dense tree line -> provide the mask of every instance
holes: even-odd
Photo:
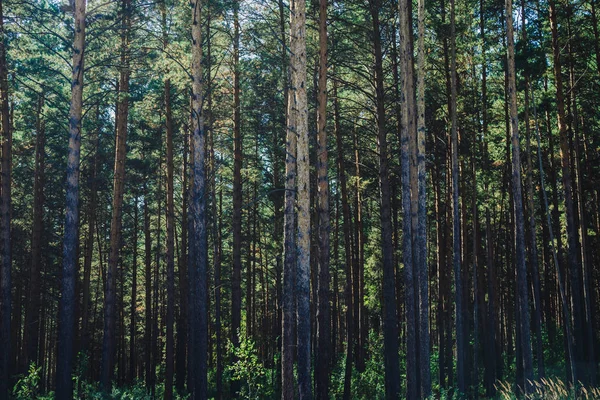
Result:
[[[96,392],[108,397],[127,392],[138,397],[329,399],[493,397],[507,388],[521,396],[551,390],[551,379],[560,379],[575,394],[591,396],[598,382],[600,271],[600,46],[597,0],[415,0],[211,0],[142,2],[138,0],[0,0],[0,398],[88,398]]]

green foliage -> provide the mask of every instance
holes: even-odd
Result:
[[[385,393],[383,347],[383,338],[382,334],[371,331],[369,337],[367,350],[368,358],[365,363],[365,371],[360,373],[353,367],[352,376],[351,388],[352,398],[357,400],[380,399],[385,398]],[[337,364],[332,374],[331,383],[331,397],[335,399],[340,399],[343,397],[344,377],[346,358],[342,357]]]
[[[226,367],[226,369],[232,376],[232,378],[240,382],[240,388],[239,397],[245,399],[266,399],[274,397],[274,393],[270,378],[274,371],[266,368],[259,360],[254,341],[247,338],[242,339],[238,348],[231,346],[229,350],[236,361]]]
[[[13,395],[16,400],[37,399],[42,399],[46,398],[50,399],[52,397],[40,397],[40,377],[41,367],[39,367],[33,362],[29,367],[28,373],[24,375],[18,380],[13,389]]]

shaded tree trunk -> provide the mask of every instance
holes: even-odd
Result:
[[[451,12],[450,20],[451,26],[451,65],[450,69],[451,93],[450,111],[452,127],[451,130],[451,157],[452,185],[453,247],[453,267],[454,271],[456,308],[455,313],[456,317],[456,341],[457,369],[458,391],[463,394],[466,393],[466,373],[465,369],[467,340],[464,317],[464,299],[463,289],[461,249],[462,249],[461,236],[461,229],[459,200],[460,196],[459,189],[458,141],[457,100],[456,43],[456,31],[455,0],[450,0]]]
[[[44,97],[39,97],[38,104],[36,127],[36,148],[34,182],[34,188],[33,225],[32,229],[31,250],[32,255],[30,273],[29,290],[25,320],[25,328],[24,337],[26,348],[26,353],[24,362],[25,366],[32,362],[39,364],[38,352],[40,317],[41,287],[41,279],[43,218],[45,170],[45,121],[42,120],[42,111],[44,104]]]
[[[242,264],[241,259],[242,237],[242,180],[241,176],[242,162],[242,140],[241,131],[240,86],[239,55],[239,42],[240,38],[238,12],[240,7],[237,1],[233,2],[234,22],[233,56],[234,70],[234,99],[233,132],[234,136],[233,141],[234,162],[233,183],[233,223],[232,221],[233,245],[232,251],[233,257],[232,282],[232,305],[231,328],[232,342],[235,346],[239,346],[239,331],[241,324],[241,309],[242,305],[241,278],[241,274]]]
[[[63,263],[61,295],[59,310],[59,324],[58,337],[60,341],[57,354],[56,374],[56,400],[70,400],[73,396],[73,386],[71,374],[73,367],[74,322],[75,299],[75,285],[77,269],[77,253],[79,218],[79,170],[81,135],[81,119],[82,115],[85,33],[85,18],[86,0],[75,0],[74,18],[73,61],[71,91],[71,104],[69,114],[69,146],[67,162],[66,203],[66,218],[64,228],[63,251]],[[10,276],[4,272],[5,268],[3,263],[2,287],[8,284],[8,293],[10,293]],[[3,329],[10,325],[2,321]],[[8,307],[4,300],[3,307]],[[1,378],[2,383],[7,381]],[[4,94],[4,88],[0,88]]]
[[[531,343],[530,320],[527,277],[527,272],[525,260],[525,233],[523,203],[521,180],[521,161],[519,135],[515,67],[513,18],[512,9],[512,0],[505,0],[507,35],[507,84],[510,115],[510,124],[512,151],[512,183],[515,230],[515,242],[517,293],[518,333],[519,342],[518,347],[521,353],[522,361],[517,358],[517,362],[522,362],[525,394],[530,393],[532,389],[533,373],[533,361]]]
[[[131,21],[130,14],[130,0],[123,0],[121,5],[122,19],[121,44],[121,68],[118,89],[117,112],[117,125],[113,185],[112,216],[111,221],[109,261],[107,273],[107,282],[105,290],[105,305],[104,332],[102,348],[102,363],[101,384],[103,391],[110,393],[116,350],[116,341],[115,337],[116,323],[117,278],[122,231],[122,211],[125,177],[126,143],[128,125],[129,99],[129,33]]]
[[[330,230],[328,164],[326,121],[327,103],[327,0],[320,0],[319,5],[319,60],[317,124],[318,146],[317,177],[319,229],[318,299],[317,322],[317,354],[315,368],[315,379],[316,383],[315,394],[316,399],[324,400],[328,399],[330,352],[330,325],[329,292],[330,274],[329,270],[330,252]]]
[[[387,154],[387,134],[385,125],[384,82],[379,16],[380,0],[371,0],[369,3],[372,22],[373,40],[374,49],[377,128],[377,136],[379,156],[379,184],[381,208],[380,212],[382,253],[383,259],[383,306],[384,340],[385,390],[387,399],[397,399],[400,392],[399,378],[398,340],[398,324],[396,310],[396,292],[395,288],[393,254],[391,215],[391,203]]]
[[[557,111],[560,142],[560,153],[562,173],[562,181],[564,193],[567,228],[568,258],[568,271],[571,288],[572,306],[572,314],[574,323],[575,355],[575,379],[579,379],[586,374],[580,371],[583,355],[584,313],[582,298],[583,292],[580,284],[581,280],[581,268],[577,255],[578,250],[577,235],[575,223],[575,211],[573,199],[573,190],[570,157],[570,147],[566,116],[562,72],[562,66],[560,56],[561,47],[559,41],[555,0],[550,0],[549,4],[550,12],[550,23],[552,42]]]

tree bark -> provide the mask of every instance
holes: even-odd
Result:
[[[191,285],[190,320],[191,328],[190,349],[191,367],[190,371],[191,393],[191,400],[206,400],[208,387],[207,376],[208,333],[207,286],[207,254],[205,200],[205,142],[204,119],[202,106],[204,95],[203,90],[201,14],[202,0],[195,0],[192,4],[192,98],[192,158],[193,182],[191,192],[190,212],[192,219],[192,228],[190,232],[190,245],[193,250],[190,255],[190,277],[189,281]]]
[[[167,233],[166,244],[167,272],[167,305],[166,328],[166,346],[165,387],[164,398],[169,400],[173,398],[174,353],[174,324],[175,302],[175,292],[174,281],[175,277],[174,232],[174,190],[173,139],[173,127],[170,95],[171,97],[170,80],[166,79],[164,86],[164,96],[166,119],[167,175],[167,213],[166,217]]]
[[[38,350],[39,337],[41,290],[42,239],[43,229],[43,217],[45,170],[45,122],[42,118],[42,111],[44,104],[44,99],[41,95],[38,101],[38,105],[36,127],[36,148],[34,182],[34,196],[33,219],[31,246],[32,253],[30,274],[29,289],[25,321],[25,333],[24,331],[26,350],[25,361],[25,365],[34,362],[39,365]]]
[[[330,351],[330,323],[329,294],[330,274],[329,270],[330,252],[330,229],[328,163],[326,120],[327,110],[327,0],[320,0],[319,5],[319,67],[317,105],[317,136],[318,146],[317,177],[319,228],[319,253],[317,331],[317,355],[315,369],[315,397],[319,400],[324,400],[328,399]]]
[[[73,388],[72,379],[74,330],[75,286],[77,267],[77,253],[79,218],[79,170],[81,135],[81,130],[85,37],[85,18],[86,0],[75,0],[74,19],[73,65],[71,87],[71,104],[69,114],[69,148],[67,161],[66,218],[64,228],[63,251],[62,293],[59,309],[59,325],[58,338],[60,342],[57,353],[56,376],[56,400],[70,400],[73,396]],[[2,269],[2,288],[7,285],[10,294],[10,276],[7,272],[3,260]],[[3,295],[3,318],[7,318],[6,313],[10,308],[10,295],[8,295],[8,305]],[[7,320],[2,320],[3,330],[10,326],[9,315]],[[4,133],[8,128],[8,120],[3,115],[3,120],[7,121],[3,126]],[[6,93],[4,83],[0,86],[1,93]],[[7,75],[1,73],[0,78],[1,82],[7,81],[2,77]],[[4,207],[1,212],[4,218]],[[3,185],[5,176],[3,171]],[[8,343],[3,339],[1,343]],[[4,378],[0,382],[7,382]],[[2,351],[7,356],[8,352]]]
[[[291,129],[298,137],[296,154],[297,160],[297,235],[296,293],[297,315],[298,387],[300,400],[307,400],[312,399],[311,369],[310,278],[310,178],[309,173],[310,167],[308,133],[308,109],[306,87],[306,0],[293,0],[294,4],[290,17],[291,23],[290,57],[291,77],[291,86],[290,107],[293,114]]]
[[[402,243],[404,270],[404,292],[406,312],[406,357],[407,379],[407,399],[418,399],[420,390],[419,345],[419,336],[418,294],[420,293],[418,272],[420,267],[415,244],[418,217],[416,161],[416,118],[413,64],[412,25],[411,4],[406,1],[399,1],[400,51],[400,64],[402,75],[401,108],[401,142],[402,200],[403,228]]]
[[[450,111],[452,127],[451,130],[451,159],[452,181],[453,249],[453,265],[454,271],[456,308],[455,313],[456,317],[456,344],[458,391],[464,395],[466,392],[466,373],[465,369],[467,340],[466,335],[464,317],[463,290],[461,248],[462,250],[461,235],[461,229],[459,200],[460,196],[459,189],[459,151],[458,147],[457,92],[456,49],[456,33],[455,0],[450,0],[451,12],[451,65],[450,69],[451,93]]]
[[[147,389],[152,386],[153,369],[152,328],[152,280],[151,257],[152,245],[150,227],[150,215],[148,201],[149,193],[146,187],[144,187],[144,227],[145,279],[145,327],[144,331],[145,353],[145,382]]]
[[[295,209],[297,164],[296,160],[297,142],[297,134],[295,129],[296,121],[296,114],[294,102],[295,89],[291,80],[292,69],[290,57],[289,61],[287,85],[289,85],[287,103],[285,177],[284,222],[284,258],[283,273],[282,312],[283,316],[282,325],[282,358],[281,362],[282,372],[282,400],[294,400],[294,355],[295,351],[294,336],[295,288],[296,276],[296,218]],[[290,14],[293,15],[295,8],[295,4],[293,0],[290,4]],[[280,1],[280,10],[283,8]],[[292,36],[289,41],[291,46]]]
[[[525,259],[525,235],[523,202],[521,180],[521,161],[518,122],[514,44],[514,35],[512,5],[512,0],[505,0],[507,35],[507,65],[508,95],[510,115],[510,124],[512,151],[512,183],[514,214],[517,293],[518,327],[519,346],[523,364],[524,394],[530,393],[533,387],[533,361],[531,343],[530,320],[527,271]]]
[[[109,261],[105,294],[105,305],[104,332],[102,348],[102,363],[101,386],[106,393],[110,393],[116,349],[115,331],[116,327],[116,287],[122,231],[122,211],[125,177],[126,145],[129,104],[129,49],[131,22],[131,5],[130,0],[122,0],[121,7],[122,17],[120,75],[118,89],[117,112],[117,125],[113,185],[112,216],[111,220]]]
[[[385,385],[386,399],[397,399],[400,393],[399,377],[398,340],[398,324],[396,310],[396,292],[395,288],[393,254],[391,215],[391,203],[387,154],[387,134],[385,124],[384,86],[384,77],[379,16],[380,0],[371,0],[369,3],[372,22],[373,42],[374,49],[377,129],[377,136],[379,156],[379,182],[381,207],[380,212],[382,254],[383,262],[383,304]]]
[[[562,181],[564,193],[567,228],[568,258],[568,271],[571,288],[572,306],[572,313],[574,325],[576,380],[585,375],[580,364],[583,359],[584,312],[582,299],[583,291],[581,287],[581,267],[577,255],[578,250],[577,233],[575,223],[575,211],[573,199],[573,190],[570,157],[570,147],[566,116],[562,72],[562,66],[560,56],[561,47],[559,42],[556,9],[555,0],[550,0],[549,4],[550,14],[550,25],[551,29],[556,97],[560,143],[560,153],[562,173]]]
[[[232,342],[236,348],[239,344],[239,331],[241,324],[241,309],[242,305],[241,282],[241,274],[242,264],[241,259],[242,237],[242,180],[241,176],[242,162],[242,140],[241,131],[240,86],[239,55],[239,42],[240,38],[238,12],[239,10],[239,3],[233,1],[234,25],[233,52],[234,61],[234,74],[233,131],[234,136],[233,141],[234,162],[233,183],[233,222],[232,220],[233,246],[232,250],[233,256],[232,285],[232,313],[231,326]]]
[[[137,343],[136,339],[137,335],[137,287],[138,237],[139,218],[138,217],[139,212],[138,205],[138,199],[137,195],[134,199],[133,240],[132,246],[133,248],[132,273],[131,299],[130,322],[129,363],[130,361],[129,369],[128,382],[132,383],[136,377],[137,367],[136,347]]]

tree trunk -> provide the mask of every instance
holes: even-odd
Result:
[[[351,379],[353,351],[353,328],[352,279],[352,275],[351,271],[352,265],[351,234],[351,219],[348,198],[346,176],[341,129],[340,124],[340,113],[337,87],[338,83],[334,81],[333,93],[334,109],[334,129],[336,142],[338,177],[341,194],[345,255],[346,279],[345,291],[346,311],[346,361],[345,369],[343,398],[346,400],[350,398]]]
[[[417,168],[418,190],[418,220],[415,245],[416,253],[419,297],[419,365],[421,384],[421,398],[429,397],[431,392],[430,350],[429,311],[429,272],[427,258],[427,232],[426,185],[427,181],[426,172],[426,138],[425,115],[425,75],[426,71],[425,56],[425,0],[418,0],[418,33],[417,56],[417,91],[416,95],[417,109]]]
[[[122,232],[122,208],[124,191],[125,175],[126,149],[127,128],[129,105],[129,78],[130,74],[129,65],[129,33],[131,25],[130,10],[130,0],[122,0],[122,13],[121,52],[121,68],[118,89],[117,114],[117,135],[115,147],[115,156],[113,186],[112,215],[111,222],[109,264],[107,274],[107,283],[105,293],[105,309],[104,332],[102,350],[102,364],[101,385],[104,391],[110,393],[115,356],[116,304],[116,283]]]
[[[317,329],[317,355],[315,369],[315,396],[317,400],[324,400],[328,399],[330,351],[330,325],[329,292],[330,275],[329,271],[330,251],[330,224],[327,139],[326,123],[327,101],[327,0],[320,0],[319,5],[319,62],[317,124],[318,157],[317,166],[317,177],[319,228],[319,255]]]
[[[173,398],[174,351],[174,330],[175,292],[174,281],[175,277],[174,232],[174,183],[173,179],[174,175],[173,154],[173,126],[171,108],[171,99],[170,80],[166,79],[164,86],[164,96],[166,120],[167,168],[167,210],[166,214],[167,236],[166,240],[167,276],[167,306],[166,329],[166,344],[165,389],[164,398],[169,400]]]
[[[181,253],[178,262],[179,300],[179,314],[177,322],[177,338],[176,361],[176,380],[175,384],[179,394],[184,391],[186,373],[188,373],[186,359],[187,352],[188,314],[188,303],[189,297],[187,281],[188,265],[188,185],[188,157],[190,141],[189,131],[186,130],[184,138],[182,177],[182,201],[181,234]]]
[[[523,366],[524,390],[526,394],[531,392],[533,377],[533,361],[531,344],[530,319],[526,263],[525,262],[525,235],[523,203],[521,180],[521,161],[518,125],[518,118],[514,50],[514,39],[512,5],[512,0],[505,0],[507,35],[507,65],[508,95],[510,114],[510,125],[512,148],[512,183],[515,229],[516,272],[517,288],[518,334],[520,341],[519,346],[521,353]]]
[[[556,99],[560,140],[560,152],[562,172],[562,179],[564,194],[567,231],[569,276],[571,288],[572,306],[572,312],[574,324],[575,344],[576,380],[585,375],[580,364],[583,359],[584,349],[583,345],[584,325],[584,312],[582,298],[583,292],[581,286],[581,272],[577,254],[578,250],[577,235],[575,223],[575,211],[573,199],[573,192],[570,159],[570,144],[567,126],[560,54],[561,48],[559,41],[555,0],[549,1],[554,69],[554,74],[556,90]]]
[[[387,148],[387,134],[385,124],[384,83],[380,25],[379,20],[380,0],[373,0],[369,2],[372,24],[375,68],[377,131],[377,136],[379,156],[379,181],[381,206],[380,213],[382,254],[383,258],[383,303],[385,384],[386,399],[397,399],[400,393],[398,347],[398,324],[396,310],[396,299],[394,273],[391,215],[391,203],[388,171]]]
[[[134,199],[133,241],[132,245],[133,249],[132,274],[131,300],[130,319],[130,324],[129,363],[130,361],[129,370],[128,382],[132,383],[136,377],[137,365],[136,349],[137,323],[137,271],[138,249],[138,230],[139,224],[138,215],[139,211],[138,206],[138,199],[137,195]]]
[[[87,219],[88,229],[85,246],[84,267],[82,310],[81,341],[81,352],[89,357],[88,348],[91,340],[93,339],[93,332],[90,326],[90,285],[92,262],[96,224],[98,195],[97,186],[97,177],[99,165],[99,139],[100,127],[98,126],[92,139],[94,156],[92,172],[90,179],[90,197],[87,209]],[[97,106],[96,111],[96,119],[99,120],[99,109]]]
[[[407,399],[418,399],[420,390],[419,345],[419,322],[417,304],[419,291],[418,278],[419,265],[415,243],[418,218],[416,160],[416,118],[413,61],[412,28],[412,5],[405,1],[399,1],[400,48],[400,65],[402,74],[401,117],[401,141],[402,199],[403,227],[402,244],[405,282],[404,287],[406,314],[406,345]]]
[[[310,181],[309,172],[310,168],[308,134],[308,109],[306,89],[306,7],[305,0],[293,0],[294,4],[290,17],[291,21],[290,62],[292,80],[290,102],[290,110],[294,115],[290,128],[298,137],[296,154],[297,162],[297,207],[298,211],[297,230],[297,248],[296,281],[297,327],[298,377],[299,400],[307,400],[312,398],[311,372],[310,276]]]
[[[535,124],[537,143],[538,162],[540,171],[540,181],[543,198],[550,241],[552,252],[558,283],[564,322],[563,323],[567,334],[566,343],[566,354],[569,364],[567,368],[571,373],[570,377],[572,382],[576,382],[575,362],[571,328],[571,319],[567,302],[566,290],[565,289],[557,251],[554,245],[554,237],[551,219],[549,204],[545,187],[545,178],[541,152],[541,141],[538,123],[537,113],[535,101],[534,91],[532,87],[531,92]]]
[[[294,355],[295,351],[294,336],[295,287],[296,279],[296,218],[295,209],[296,187],[296,178],[297,168],[296,163],[297,137],[295,128],[296,122],[296,113],[294,109],[294,87],[291,79],[292,69],[291,64],[292,60],[290,57],[286,85],[290,85],[287,92],[286,149],[285,170],[284,229],[284,254],[282,304],[282,357],[281,361],[282,373],[282,400],[294,400]],[[290,4],[292,16],[295,9],[295,3],[293,0]],[[280,11],[282,7],[280,2]]]
[[[74,330],[75,286],[77,267],[77,253],[79,218],[79,165],[80,155],[83,82],[85,37],[85,0],[75,0],[74,25],[73,60],[71,94],[71,104],[69,114],[69,147],[67,163],[66,208],[66,218],[64,228],[63,253],[62,291],[59,310],[59,326],[58,337],[60,342],[57,355],[56,400],[70,400],[73,396],[73,386],[72,379]],[[7,293],[3,292],[3,312],[2,329],[3,337],[1,341],[4,345],[9,342],[4,335],[5,329],[9,328],[10,316],[5,314],[10,311],[10,264],[6,269],[4,257],[2,267],[2,289],[7,289]],[[3,112],[8,105],[4,98],[6,92],[5,73],[0,73],[1,89],[3,94],[2,105]],[[3,132],[7,134],[8,120],[3,114]],[[0,63],[5,69],[5,63],[2,58]],[[7,367],[6,363],[1,363],[0,368]],[[4,219],[4,202],[1,214]],[[0,382],[7,382],[3,375]],[[3,170],[3,185],[6,176]],[[0,57],[4,57],[3,46]],[[4,392],[0,386],[0,396]],[[2,351],[7,356],[9,351]]]
[[[144,331],[145,351],[145,383],[147,388],[151,388],[153,374],[152,370],[153,366],[152,336],[152,283],[151,256],[152,247],[150,227],[150,216],[148,202],[149,193],[145,186],[144,191],[144,241],[145,263],[145,327]]]
[[[201,12],[202,0],[195,0],[192,4],[192,146],[192,159],[193,181],[191,195],[190,213],[192,218],[192,228],[190,232],[190,246],[193,250],[190,255],[190,277],[189,281],[191,286],[190,319],[191,328],[190,349],[191,366],[190,373],[190,381],[192,385],[190,389],[192,400],[206,400],[208,387],[207,376],[208,333],[207,286],[207,254],[205,200],[205,142],[204,119],[202,107],[204,95],[203,90]]]
[[[457,98],[456,44],[456,33],[455,0],[450,0],[451,12],[451,65],[450,70],[451,80],[451,93],[450,112],[452,124],[451,133],[451,159],[452,181],[453,249],[453,263],[455,284],[456,318],[456,344],[458,391],[463,394],[466,394],[466,374],[465,367],[467,342],[464,318],[464,314],[461,249],[462,249],[459,201],[460,196],[459,189],[458,143]]]
[[[39,320],[41,296],[41,279],[42,249],[44,190],[45,175],[44,171],[45,167],[45,121],[42,120],[42,111],[44,104],[44,97],[38,98],[38,105],[36,127],[36,148],[34,182],[34,188],[33,225],[32,229],[31,250],[32,254],[28,298],[25,319],[25,330],[24,334],[25,338],[26,352],[24,365],[34,362],[39,366],[38,350],[40,318]]]
[[[241,282],[241,272],[242,266],[241,259],[242,237],[242,180],[241,176],[242,162],[242,140],[240,123],[241,123],[239,67],[239,42],[240,38],[238,12],[240,7],[237,1],[233,2],[234,22],[234,38],[233,42],[234,70],[234,99],[233,132],[234,136],[233,141],[234,151],[233,194],[233,220],[232,224],[233,238],[233,246],[232,250],[233,256],[232,283],[232,305],[231,328],[232,342],[236,348],[239,344],[239,331],[241,324],[241,309],[242,305]]]

